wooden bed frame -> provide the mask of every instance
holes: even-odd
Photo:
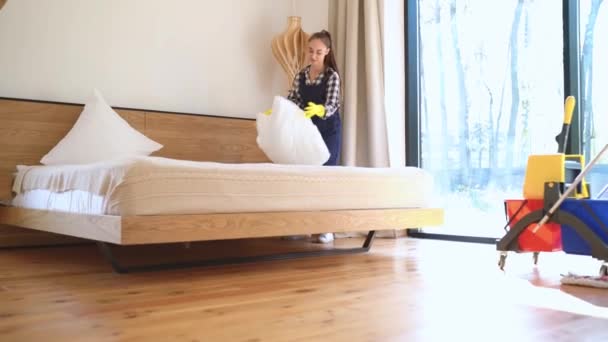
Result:
[[[443,210],[438,208],[371,210],[348,210],[301,212],[280,212],[180,215],[126,216],[88,215],[1,206],[0,211],[0,237],[21,232],[29,234],[34,231],[53,233],[47,236],[49,243],[57,243],[57,235],[98,242],[102,251],[118,272],[128,271],[113,258],[108,244],[119,245],[136,245],[265,237],[332,232],[370,231],[362,248],[349,249],[345,252],[369,251],[374,235],[374,231],[413,228],[442,225],[443,221]],[[135,128],[165,146],[156,155],[170,158],[191,160],[235,163],[269,162],[255,142],[256,134],[255,120],[115,108],[117,112]],[[17,164],[37,165],[44,154],[59,142],[71,128],[82,110],[82,105],[21,100],[0,98],[0,199],[11,199],[12,174]],[[324,251],[320,254],[346,253],[338,251]],[[45,239],[38,235],[33,240],[39,243]],[[277,257],[294,257],[300,255],[290,254]],[[9,239],[8,245],[19,245]],[[29,239],[25,234],[22,240]]]

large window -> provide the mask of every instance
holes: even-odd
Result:
[[[608,87],[608,34],[608,1],[600,0],[580,0],[580,14],[579,43],[581,54],[580,58],[581,80],[582,85],[581,94],[582,98],[580,102],[582,118],[581,135],[583,153],[588,161],[596,155],[608,141],[608,97],[605,92]],[[600,164],[593,168],[588,179],[591,185],[592,192],[595,196],[608,182],[608,165],[605,157]]]
[[[441,230],[428,228],[428,232],[481,237],[502,237],[505,221],[503,201],[509,198],[521,198],[524,173],[528,155],[532,153],[553,153],[557,151],[555,136],[561,131],[564,96],[562,3],[556,1],[506,0],[499,1],[477,0],[418,0],[419,62],[419,112],[420,166],[434,174],[441,203],[446,210],[445,226]],[[600,108],[599,101],[593,108]]]

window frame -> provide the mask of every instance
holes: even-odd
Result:
[[[421,167],[420,115],[421,111],[420,76],[420,60],[419,56],[420,38],[419,15],[419,0],[408,0],[404,9],[404,25],[406,41],[405,48],[405,56],[406,86],[405,95],[407,116],[405,121],[406,143],[406,166]],[[581,137],[581,102],[582,96],[580,54],[580,13],[579,0],[562,0],[563,34],[564,84],[564,99],[570,95],[575,96],[577,103],[574,109],[566,150],[567,154],[580,154],[582,150]],[[487,244],[496,244],[499,238],[447,234],[429,233],[425,232],[421,229],[409,229],[406,234],[411,237],[439,240],[447,240],[457,242],[469,242]]]

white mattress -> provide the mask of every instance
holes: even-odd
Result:
[[[35,189],[20,194],[15,197],[12,202],[12,206],[34,209],[71,212],[85,214],[93,214],[102,215],[106,213],[104,197],[91,192],[79,190],[75,190],[59,192],[55,192],[44,189]]]
[[[230,164],[186,161],[155,157],[145,157],[128,160],[79,166],[54,167],[42,166],[20,167],[13,190],[17,193],[12,204],[19,207],[97,214],[120,215],[145,215],[318,210],[406,208],[430,207],[433,201],[433,178],[424,170],[412,167],[398,168],[369,168],[330,166],[305,166],[266,164]]]

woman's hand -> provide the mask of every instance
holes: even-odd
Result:
[[[307,118],[311,118],[314,116],[318,116],[322,118],[324,117],[325,113],[325,108],[323,105],[312,103],[314,102],[308,102],[308,106],[305,108],[304,113]]]

